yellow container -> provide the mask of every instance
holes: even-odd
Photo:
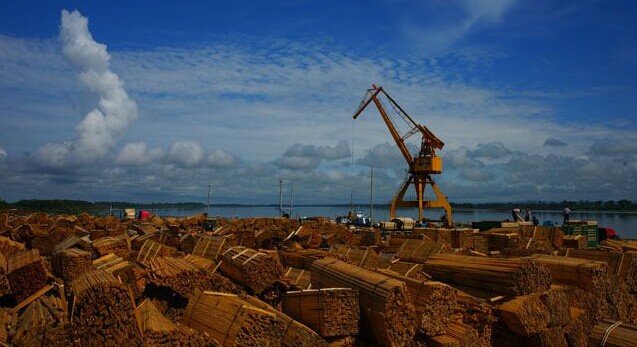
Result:
[[[425,157],[416,158],[414,162],[414,168],[415,172],[424,173],[428,173],[437,174],[442,172],[442,158],[435,156],[427,156]]]

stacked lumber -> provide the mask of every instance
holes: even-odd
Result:
[[[540,332],[549,325],[550,318],[550,314],[547,307],[542,301],[539,294],[531,294],[519,296],[498,306],[497,310],[501,319],[511,331],[516,334],[528,337],[532,335]]]
[[[427,346],[440,347],[450,347],[454,346],[463,347],[468,347],[475,346],[478,339],[478,332],[470,326],[457,321],[449,321],[445,328],[445,334],[430,337],[426,338]]]
[[[254,298],[246,297],[241,297],[231,294],[197,291],[189,301],[183,319],[183,324],[189,327],[207,334],[220,343],[221,346],[261,346],[265,345],[280,346],[325,346],[326,344],[316,333],[285,315]]]
[[[551,276],[548,270],[536,262],[524,259],[498,259],[447,254],[430,257],[424,264],[424,272],[434,279],[439,281],[487,290],[507,295],[523,295],[548,290],[551,284]]]
[[[58,298],[53,296],[48,297],[42,296],[29,304],[18,317],[14,326],[11,327],[11,341],[14,346],[67,346],[73,344],[70,335],[67,331],[67,314],[65,302]]]
[[[128,242],[126,238],[106,236],[92,242],[93,249],[95,249],[99,256],[107,255],[112,253],[116,255],[125,259],[128,259],[130,252],[130,248]]]
[[[552,285],[548,291],[540,294],[540,299],[547,309],[549,313],[549,327],[559,327],[564,326],[571,321],[571,314],[569,304],[567,288],[559,285]]]
[[[215,270],[217,266],[217,264],[212,260],[194,255],[190,254],[187,254],[183,259],[195,265],[208,270]]]
[[[162,257],[173,256],[177,253],[177,249],[175,248],[164,245],[162,243],[155,241],[151,239],[147,239],[142,246],[139,251],[136,261],[141,264],[144,264],[153,259],[157,257]]]
[[[592,329],[591,333],[588,338],[588,345],[591,346],[624,347],[629,346],[637,346],[637,326],[630,324],[622,323],[621,321],[603,320],[603,321],[595,325]]]
[[[233,293],[237,292],[236,287],[226,278],[218,274],[196,265],[186,260],[180,258],[166,257],[158,257],[149,261],[148,264],[150,270],[149,277],[150,283],[160,287],[167,287],[184,298],[189,298],[195,290],[210,290]]]
[[[385,269],[390,267],[392,263],[392,262],[400,260],[395,258],[395,253],[387,253],[382,251],[379,253],[378,264],[378,268],[382,268]],[[405,262],[403,261],[403,263],[407,263]]]
[[[607,240],[602,241],[600,245],[601,249],[613,250],[622,252],[629,251],[637,251],[637,243],[633,241],[621,240],[605,239]]]
[[[310,249],[302,249],[304,250],[286,251],[279,251],[279,256],[283,265],[287,267],[293,267],[307,270],[311,270],[311,265],[314,261],[328,257],[344,261],[349,262],[348,258],[337,253],[330,253],[322,250]]]
[[[191,254],[201,257],[216,261],[220,254],[226,251],[232,242],[230,237],[215,236],[211,236],[201,235],[198,239]]]
[[[378,267],[378,254],[372,249],[368,248],[364,249],[360,249],[348,247],[333,247],[330,249],[330,253],[339,255],[346,258],[350,263],[361,267],[368,268],[374,268]]]
[[[331,337],[357,335],[359,331],[359,324],[360,315],[357,291],[349,288],[327,288],[326,289],[295,291],[289,291],[283,296],[282,307],[282,311],[294,319],[307,326],[319,334],[322,338]]]
[[[423,235],[415,234],[405,235],[401,235],[395,234],[390,236],[389,236],[387,240],[384,248],[384,252],[389,253],[397,253],[401,248],[405,242],[414,242],[424,240]]]
[[[474,345],[484,347],[490,347],[493,328],[494,324],[497,322],[497,318],[493,312],[493,307],[484,300],[477,298],[462,291],[457,291],[457,307],[455,319],[460,321],[470,326],[477,331],[479,337]]]
[[[402,260],[417,263],[423,263],[431,256],[442,253],[445,247],[445,244],[426,239],[423,239],[418,241],[412,240],[405,240],[396,253],[396,257]]]
[[[283,274],[283,268],[280,262],[264,253],[248,248],[240,246],[228,248],[220,257],[220,270],[229,277],[247,287],[253,294],[258,294],[274,284]]]
[[[93,267],[97,269],[103,270],[111,273],[129,266],[129,262],[125,260],[121,257],[112,253],[100,257],[100,258],[93,260]]]
[[[423,268],[423,264],[413,263],[399,260],[397,261],[391,262],[387,269],[397,273],[403,276],[423,280],[427,277],[422,273]]]
[[[517,248],[520,243],[520,236],[516,233],[496,233],[492,232],[490,233],[486,233],[489,251],[501,251],[508,248]]]
[[[461,240],[460,248],[469,250],[473,250],[485,253],[488,252],[488,242],[487,238],[485,234],[480,232],[473,232],[464,234],[464,236]]]
[[[391,278],[399,280],[405,283],[411,300],[414,306],[418,319],[418,329],[420,333],[430,336],[444,334],[445,330],[457,308],[456,293],[454,289],[444,283],[433,281],[423,281],[397,274],[389,270],[378,269],[378,272]]]
[[[88,271],[93,268],[92,258],[92,254],[88,252],[75,248],[69,248],[53,254],[51,261],[52,268],[55,275],[61,278],[65,281],[71,281],[84,272]]]
[[[88,242],[81,239],[77,235],[72,235],[56,244],[51,253],[58,253],[72,247],[76,247],[86,251],[90,251],[92,250],[91,246]]]
[[[8,238],[9,237],[0,236],[0,254],[4,255],[6,257],[14,253],[17,253],[25,251],[26,249],[25,245],[23,243],[17,242]]]
[[[580,234],[578,235],[565,235],[563,241],[563,248],[578,249],[586,249],[587,247],[587,240],[585,236]]]
[[[17,302],[21,302],[47,285],[50,277],[42,258],[37,250],[31,250],[19,253],[15,253],[11,255],[6,259],[7,263],[7,269],[6,271],[10,289],[14,295]]]
[[[9,333],[10,327],[13,321],[13,315],[6,309],[0,309],[0,344],[5,343],[7,342]]]
[[[588,327],[589,326],[588,317],[584,310],[572,307],[570,309],[570,315],[571,319],[569,323],[564,327],[564,333],[567,343],[569,347],[586,346],[589,332]]]
[[[291,267],[287,267],[283,276],[283,280],[287,282],[291,286],[297,288],[301,290],[310,289],[311,287],[311,273],[309,270],[299,269]]]
[[[136,319],[133,299],[126,288],[111,274],[102,270],[94,270],[81,274],[78,278],[71,282],[70,288],[73,296],[73,301],[71,318],[76,334],[76,338],[80,340],[83,345],[115,345],[140,346],[143,342]]]
[[[312,287],[317,288],[325,288],[344,287],[358,290],[361,315],[361,331],[366,334],[378,344],[388,346],[405,345],[412,340],[416,330],[417,324],[415,309],[410,299],[406,285],[402,282],[387,276],[340,261],[328,258],[316,261],[312,265]]]
[[[578,250],[574,249],[568,249],[560,253],[560,255],[577,258],[586,259],[605,262],[608,266],[608,271],[612,284],[617,285],[622,282],[627,284],[629,293],[637,293],[637,251],[632,251],[612,250],[605,248],[597,250],[587,249]]]

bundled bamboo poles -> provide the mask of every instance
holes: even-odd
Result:
[[[387,276],[404,282],[407,288],[411,301],[414,305],[417,316],[419,320],[418,324],[418,328],[421,333],[430,336],[445,334],[445,330],[457,308],[456,290],[443,283],[434,281],[423,281],[397,274],[389,270],[378,269],[377,272]]]
[[[212,290],[233,293],[237,292],[236,287],[226,278],[214,272],[207,270],[181,258],[165,257],[160,257],[150,260],[148,263],[150,271],[149,278],[150,282],[158,286],[168,287],[176,293],[188,299],[196,289],[203,290]]]
[[[220,270],[226,275],[245,286],[254,294],[258,294],[274,284],[283,274],[283,268],[280,262],[264,253],[245,247],[238,246],[227,249],[220,257]]]
[[[623,347],[632,346],[637,346],[637,326],[629,324],[623,323],[620,321],[604,320],[593,327],[592,331],[588,338],[588,345],[591,346]]]
[[[424,264],[423,271],[434,279],[439,281],[487,290],[507,295],[523,295],[547,290],[551,283],[551,277],[549,271],[540,264],[524,259],[501,259],[445,254],[430,257]]]
[[[15,297],[17,302],[21,302],[45,286],[50,278],[49,274],[39,253],[36,249],[12,254],[7,259],[7,276],[11,290]]]
[[[135,316],[135,309],[133,300],[128,290],[111,274],[102,270],[94,270],[82,274],[71,283],[70,287],[73,299],[71,318],[77,338],[85,345],[115,345],[138,346],[142,345],[142,339]]]
[[[66,281],[71,281],[83,272],[88,271],[93,268],[92,259],[91,260],[92,254],[88,252],[75,248],[69,248],[53,254],[51,261],[54,274]]]
[[[360,315],[357,291],[349,288],[325,288],[327,289],[296,291],[288,291],[283,297],[282,306],[282,310],[292,318],[306,325],[323,337],[333,337],[340,336],[357,335],[359,331],[359,324]]]
[[[313,331],[254,298],[248,297],[244,298],[231,294],[197,291],[189,301],[184,315],[183,324],[196,330],[204,332],[224,346],[326,346],[325,342]]]
[[[376,344],[384,346],[403,346],[413,339],[417,324],[414,306],[411,301],[405,284],[399,280],[334,259],[324,259],[316,261],[312,264],[312,286],[316,288],[323,288],[344,287],[358,290],[362,324],[361,327],[363,332],[371,335]]]
[[[311,288],[311,272],[307,270],[299,269],[290,267],[285,270],[285,272],[283,276],[283,280],[291,286],[298,288],[302,290]]]

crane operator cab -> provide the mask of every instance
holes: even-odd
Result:
[[[423,157],[418,157],[414,159],[414,173],[419,173],[438,174],[442,172],[442,157],[428,155]]]

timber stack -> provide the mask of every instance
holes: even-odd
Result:
[[[151,283],[159,287],[167,287],[184,298],[189,298],[196,289],[203,290],[211,290],[232,293],[237,293],[236,287],[226,278],[196,265],[184,259],[169,257],[159,257],[153,259],[148,262],[150,271],[149,277]]]
[[[405,284],[399,280],[337,260],[328,258],[316,261],[312,265],[312,287],[317,288],[350,288],[358,290],[361,315],[361,325],[363,333],[369,334],[374,343],[385,346],[399,346],[409,344],[413,339],[417,325],[415,309],[411,301]]]
[[[506,295],[524,295],[548,290],[551,284],[551,275],[545,267],[533,261],[522,259],[499,259],[448,254],[432,256],[425,262],[423,271],[438,281],[476,288]]]
[[[71,319],[77,339],[81,340],[83,345],[111,345],[116,344],[130,346],[142,346],[143,340],[136,319],[134,302],[128,290],[111,274],[102,270],[94,270],[82,274],[71,283],[70,287],[73,298]]]
[[[42,288],[46,286],[50,278],[51,278],[42,258],[37,250],[31,250],[12,254],[7,258],[7,277],[9,282],[9,286],[17,302],[21,302]]]
[[[92,259],[92,254],[88,252],[75,248],[70,248],[54,253],[51,259],[51,264],[55,275],[61,278],[65,281],[71,281],[83,273],[93,268]]]
[[[282,310],[292,318],[304,324],[318,333],[322,338],[345,336],[353,336],[358,335],[359,330],[358,323],[360,316],[358,297],[358,291],[348,288],[328,288],[324,289],[296,291],[289,291],[283,295]]]
[[[227,276],[247,287],[253,294],[259,294],[272,285],[283,275],[283,268],[280,262],[264,253],[248,248],[240,246],[236,246],[228,249],[220,256],[220,270]]]
[[[637,326],[631,324],[627,324],[620,321],[604,320],[603,321],[594,326],[588,340],[588,346],[599,346],[616,347],[637,346]]]

